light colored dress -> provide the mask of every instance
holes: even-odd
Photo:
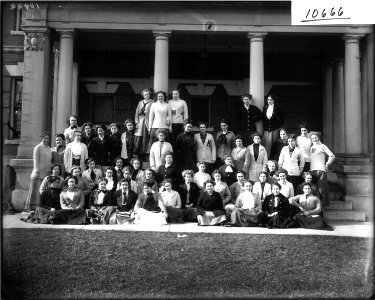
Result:
[[[233,149],[231,153],[232,153],[231,156],[233,160],[233,163],[236,169],[240,171],[240,170],[244,172],[247,176],[248,169],[249,171],[250,161],[250,156],[248,150],[244,147],[237,147]]]
[[[255,160],[254,153],[254,144],[251,145],[247,147],[247,151],[249,152],[250,162],[249,172],[248,175],[248,179],[255,181],[259,181],[259,175],[262,171],[265,172],[267,171],[267,160],[268,162],[267,152],[264,146],[260,145],[259,146],[259,151],[258,155],[257,160]]]
[[[234,211],[231,214],[231,223],[236,226],[245,227],[252,226],[256,226],[260,223],[261,203],[260,198],[255,194],[246,191],[240,194],[237,198]]]
[[[150,143],[149,127],[148,122],[149,124],[149,116],[151,105],[155,102],[152,100],[147,101],[142,99],[138,104],[135,115],[135,133],[134,148],[133,153],[149,153]]]
[[[204,172],[198,172],[194,174],[193,180],[202,190],[204,187],[204,182],[211,179],[211,176],[208,174]]]

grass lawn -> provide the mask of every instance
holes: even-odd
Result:
[[[3,229],[2,284],[3,299],[8,295],[7,299],[34,298],[52,299],[57,298],[201,298],[227,298],[231,297],[242,298],[278,297],[329,298],[368,298],[373,294],[372,239],[330,236],[308,236],[187,233],[188,237],[178,238],[176,233],[106,231],[30,229]]]

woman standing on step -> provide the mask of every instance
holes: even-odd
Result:
[[[165,133],[165,139],[168,143],[170,140],[170,134],[172,130],[171,115],[171,109],[168,103],[164,102],[167,100],[167,96],[165,92],[160,91],[155,94],[157,101],[152,104],[150,110],[149,121],[150,143],[151,146],[158,141],[158,134],[157,136],[158,129],[163,129]]]
[[[327,173],[329,165],[331,165],[335,158],[335,156],[329,149],[329,148],[320,141],[321,133],[319,132],[311,132],[310,135],[312,143],[310,150],[310,170],[313,177],[313,182],[316,182],[320,192],[321,196],[321,200],[324,206],[329,206],[329,193],[328,186]],[[328,160],[326,163],[326,154],[328,156]]]
[[[26,210],[34,209],[39,203],[39,198],[40,196],[39,189],[43,179],[47,176],[50,170],[51,164],[52,154],[51,149],[48,144],[50,140],[50,134],[46,132],[42,132],[40,136],[41,142],[34,148],[33,155],[33,170],[30,177],[31,179],[29,190],[25,206]]]

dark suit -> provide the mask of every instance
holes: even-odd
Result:
[[[189,200],[189,204],[193,203],[193,207],[195,207],[200,194],[200,189],[196,183],[192,182],[190,183]],[[186,207],[187,203],[187,196],[188,194],[187,187],[186,183],[180,185],[177,191],[179,192],[181,199],[181,208],[183,209]]]
[[[268,105],[265,105],[263,108],[263,122],[264,130],[267,131],[273,131],[278,129],[283,125],[284,121],[283,115],[281,111],[278,107],[279,106],[274,105],[274,107],[272,115],[270,119],[268,119],[266,113],[267,113]]]
[[[162,182],[165,179],[172,179],[173,183],[173,185],[172,186],[174,190],[177,186],[177,185],[181,180],[181,176],[175,164],[173,164],[167,167],[164,165],[161,166],[157,169],[155,178],[158,182]]]
[[[122,142],[121,141],[121,134],[118,132],[114,134],[109,136],[109,153],[110,165],[113,166],[115,165],[115,161],[114,163],[115,158],[121,155]]]
[[[245,147],[251,144],[252,143],[251,138],[251,134],[257,131],[256,126],[256,122],[262,120],[262,113],[259,108],[253,105],[250,105],[248,110],[245,107],[243,103],[237,110],[236,114],[236,118],[238,129],[239,134],[242,136],[243,140],[243,144]]]
[[[102,140],[98,137],[93,138],[92,142],[93,154],[96,164],[100,165],[101,166],[109,166],[110,164],[110,143],[109,136],[105,135],[103,140]]]
[[[233,184],[233,183],[237,181],[236,176],[237,169],[235,167],[231,166],[233,170],[233,172],[225,172],[227,165],[223,165],[218,169],[222,176],[222,181],[223,181],[227,183],[228,187]]]
[[[190,132],[189,133],[185,132],[178,134],[175,144],[176,158],[176,162],[180,168],[181,172],[186,169],[194,170],[194,172],[196,168],[195,164],[195,160],[196,156],[195,153],[194,134]]]
[[[88,157],[93,157],[93,153],[92,140],[98,135],[94,135],[93,133],[89,136],[88,136],[84,133],[82,133],[82,135],[81,142],[85,144],[87,146],[88,152]]]
[[[129,191],[127,195],[124,200],[125,203],[123,203],[122,194],[122,190],[119,190],[115,192],[114,199],[114,205],[116,205],[118,206],[120,211],[128,211],[133,210],[137,200],[138,196],[134,191],[130,190]]]

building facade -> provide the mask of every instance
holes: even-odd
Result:
[[[174,2],[118,2],[112,3],[42,2],[32,8],[22,9],[23,56],[7,63],[8,78],[16,78],[9,71],[12,64],[22,77],[22,111],[19,143],[16,156],[10,163],[15,172],[15,189],[12,194],[12,203],[17,208],[22,208],[26,198],[32,165],[32,152],[39,139],[40,132],[46,130],[53,134],[63,132],[70,114],[78,114],[78,124],[88,121],[99,123],[123,122],[126,118],[133,117],[142,89],[150,87],[167,92],[172,88],[180,88],[182,99],[187,101],[193,122],[206,121],[214,131],[222,118],[229,119],[232,130],[236,131],[235,109],[240,103],[241,94],[251,92],[256,106],[263,108],[265,96],[270,93],[277,95],[285,117],[285,127],[297,133],[299,122],[307,122],[311,129],[323,132],[324,142],[337,156],[330,179],[342,187],[346,200],[352,201],[355,208],[366,211],[367,216],[372,216],[373,191],[374,65],[374,29],[373,25],[333,26],[291,26],[291,10],[289,1],[209,2]],[[263,131],[259,123],[258,131]]]

